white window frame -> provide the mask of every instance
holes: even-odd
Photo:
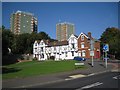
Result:
[[[84,49],[82,52],[82,57],[85,57],[86,55],[86,51]]]
[[[84,48],[85,46],[84,42],[81,43],[81,48]]]
[[[81,41],[84,41],[84,35],[81,35]]]

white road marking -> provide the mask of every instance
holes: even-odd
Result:
[[[96,74],[94,73],[92,73],[86,76],[92,76]]]
[[[73,78],[67,78],[64,80],[73,80]]]
[[[64,79],[66,80],[71,80],[79,78],[86,77],[86,75],[80,74],[76,74],[78,75],[73,75],[69,76],[69,78]]]
[[[119,72],[120,70],[118,69],[113,70],[115,69],[111,70],[111,72]]]
[[[116,76],[114,76],[113,79],[120,79],[120,75]]]
[[[110,72],[110,70],[108,70],[104,71],[95,73],[92,73],[88,75],[85,75],[81,74],[69,76],[71,78],[67,78],[64,80],[73,80],[73,79],[85,77],[90,76],[96,75],[108,72]]]
[[[68,77],[75,78],[85,77],[87,75],[79,74],[77,75],[73,75]]]
[[[101,85],[104,83],[97,82],[92,84],[91,84],[78,89],[75,90],[80,90],[90,88]]]

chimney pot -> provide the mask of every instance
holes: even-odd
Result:
[[[88,37],[91,38],[91,32],[88,32]]]

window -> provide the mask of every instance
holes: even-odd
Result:
[[[35,43],[35,46],[37,46],[37,43]]]
[[[37,52],[37,48],[35,48],[35,52]]]
[[[85,40],[84,39],[84,35],[81,36],[81,41]]]
[[[44,58],[44,54],[43,55],[42,53],[41,58]]]
[[[65,56],[67,57],[67,52],[65,52]]]
[[[84,43],[81,43],[81,48],[84,48]]]
[[[41,45],[43,45],[43,42],[41,42]]]
[[[82,57],[85,57],[86,56],[86,52],[84,51],[82,51]]]
[[[41,47],[41,51],[43,52],[43,47]]]
[[[72,46],[73,50],[75,47],[75,45],[73,43]]]
[[[72,56],[74,56],[74,51],[70,52],[72,53]]]
[[[72,42],[74,42],[74,38],[72,36],[71,41]]]
[[[54,47],[54,51],[56,51],[56,47]]]

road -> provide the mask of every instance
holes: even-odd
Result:
[[[2,81],[2,88],[6,90],[6,88],[23,88],[27,89],[29,88],[33,88],[33,90],[34,90],[34,88],[66,88],[71,88],[80,90],[86,88],[118,88],[118,81],[120,81],[119,77],[120,71],[118,71],[118,67],[120,67],[120,62],[118,61],[108,61],[108,66],[106,69],[105,64],[103,61],[94,61],[94,67],[91,67],[89,60],[88,62],[85,62],[85,64],[88,68],[84,70],[84,69],[82,70],[76,69],[72,71],[59,73],[47,75],[41,76],[30,77],[24,78],[17,78],[5,80]],[[113,71],[114,69],[114,73]],[[120,82],[119,83],[120,85]]]
[[[91,75],[87,76],[83,75],[75,75],[68,78],[61,82],[49,84],[44,85],[40,85],[32,87],[29,88],[73,88],[79,90],[81,90],[87,88],[118,88],[119,85],[120,87],[120,83],[117,82],[120,80],[120,75],[119,75],[120,73],[116,72],[107,72],[105,73],[104,73],[96,75]],[[80,76],[83,78],[78,77]]]

